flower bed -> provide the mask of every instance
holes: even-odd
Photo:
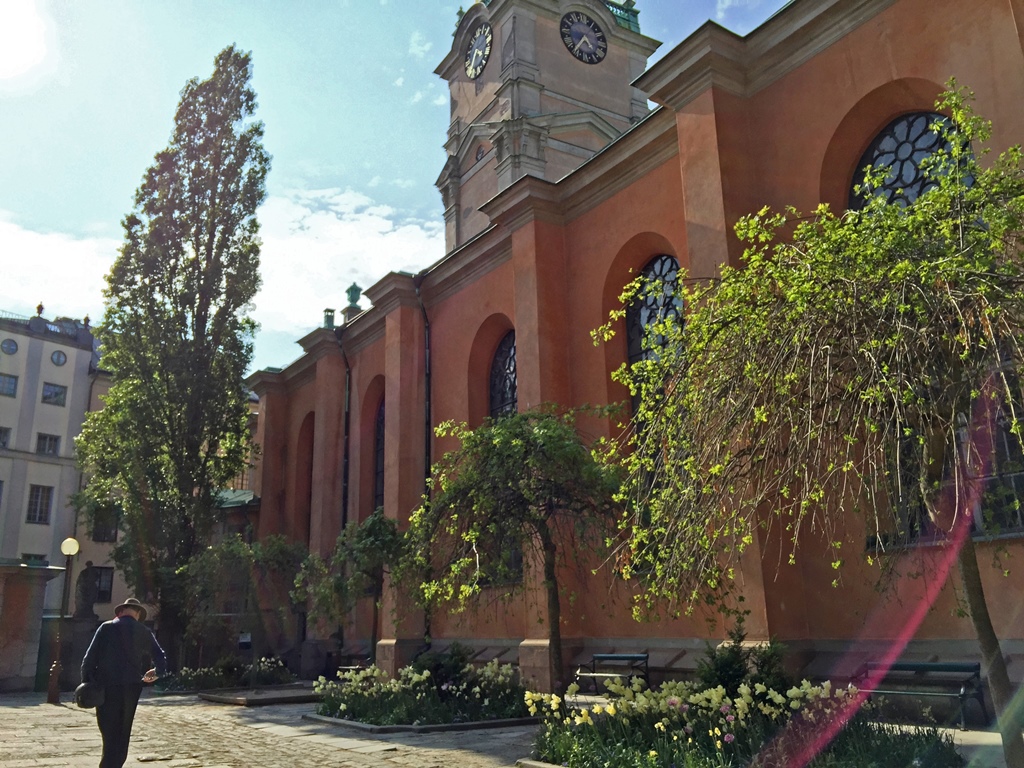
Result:
[[[281,685],[294,682],[295,678],[279,659],[261,658],[255,662],[255,666],[232,660],[223,661],[212,667],[193,668],[183,667],[175,674],[159,682],[156,687],[159,692],[168,693],[237,688],[253,686]]]
[[[637,678],[627,684],[614,680],[609,683],[610,702],[573,710],[557,695],[527,693],[525,698],[530,714],[542,714],[545,720],[534,748],[536,759],[571,768],[723,768],[730,766],[753,768],[789,768],[796,765],[812,768],[879,768],[915,766],[946,768],[964,764],[949,737],[932,728],[909,730],[871,723],[860,706],[860,697],[854,688],[834,688],[828,683],[813,685],[806,680],[782,693],[760,684],[741,683],[731,697],[722,685],[706,689],[694,684],[670,682],[651,692]]]
[[[466,652],[456,648],[444,654],[424,654],[412,666],[401,669],[396,679],[389,679],[383,671],[374,666],[364,669],[340,673],[337,682],[320,677],[313,689],[324,696],[317,708],[318,714],[375,725],[428,725],[509,719],[526,717],[525,688],[518,683],[514,669],[509,665],[500,665],[495,661],[479,668],[467,663]]]

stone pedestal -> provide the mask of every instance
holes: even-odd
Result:
[[[63,672],[61,678],[61,684],[62,690],[73,690],[81,681],[81,666],[83,658],[100,623],[98,617],[75,617],[65,621],[64,628],[65,635],[62,639],[62,648],[61,655]]]
[[[391,638],[381,640],[377,643],[376,654],[376,665],[392,677],[396,677],[399,669],[409,664],[423,647],[424,643],[422,639],[398,639]]]
[[[336,649],[337,643],[332,639],[319,640],[315,639],[308,639],[302,642],[301,648],[299,676],[303,679],[314,680],[321,676],[325,671],[328,654]]]
[[[552,678],[552,669],[551,646],[550,641],[545,639],[526,639],[519,644],[519,670],[521,680],[532,690],[543,692],[553,692],[555,682]]]
[[[7,561],[0,559],[0,691],[28,691],[34,688],[38,660],[45,650],[40,648],[43,607],[46,582],[63,574],[65,569],[47,566],[29,566],[16,561]]]

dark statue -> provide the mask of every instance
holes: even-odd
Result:
[[[99,586],[98,581],[99,574],[93,566],[92,561],[87,561],[85,567],[80,573],[76,581],[75,596],[75,610],[73,616],[77,618],[97,618],[92,608],[98,597]]]

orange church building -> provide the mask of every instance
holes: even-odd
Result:
[[[620,331],[609,344],[594,346],[590,332],[605,322],[623,286],[643,270],[711,278],[722,264],[737,264],[742,248],[732,229],[739,217],[763,207],[847,208],[857,172],[869,161],[892,162],[908,188],[929,138],[927,116],[950,76],[976,92],[976,110],[995,123],[991,145],[999,151],[1024,137],[1024,0],[795,0],[743,38],[709,21],[648,69],[647,61],[659,43],[643,35],[633,0],[492,0],[472,5],[459,21],[451,49],[435,70],[451,87],[451,123],[445,143],[448,157],[437,182],[444,205],[447,253],[419,274],[388,273],[364,292],[373,306],[362,312],[353,297],[337,328],[332,318],[301,340],[305,355],[284,369],[260,371],[249,380],[259,399],[258,535],[284,534],[326,554],[344,525],[358,523],[378,507],[401,522],[419,505],[430,463],[454,446],[433,436],[434,426],[449,420],[477,425],[490,415],[552,403],[570,406],[628,401],[629,395],[609,377],[630,355],[630,334]],[[858,663],[899,642],[903,657],[927,660],[979,660],[971,623],[955,613],[954,579],[899,581],[886,596],[873,590],[873,574],[853,568],[834,589],[832,568],[810,539],[794,566],[778,565],[778,542],[765,541],[747,556],[742,576],[749,639],[777,638],[786,644],[794,667],[817,677],[846,677]],[[585,577],[567,571],[561,630],[566,663],[596,650],[648,651],[653,668],[692,670],[708,639],[721,639],[726,629],[700,617],[638,624],[631,617],[626,585],[609,574]],[[508,604],[482,599],[479,611],[430,617],[430,637],[434,643],[461,642],[488,656],[514,661],[538,686],[551,687],[543,588],[528,572],[520,597]],[[981,562],[999,545],[1014,553],[1009,578],[993,567],[984,573],[987,596],[1014,682],[1024,681],[1024,594],[1020,567],[1024,530],[1017,512],[1016,531],[980,545]],[[424,642],[424,616],[397,607],[407,586],[391,584],[374,633],[368,611],[357,611],[344,633],[347,645],[376,643],[377,663],[391,672],[408,661]],[[316,672],[333,645],[311,622],[303,637],[280,638],[282,644],[302,640],[306,670]],[[611,436],[616,424],[592,419],[581,425],[588,437]],[[848,546],[864,547],[865,533],[851,526]]]

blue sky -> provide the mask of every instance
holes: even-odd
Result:
[[[285,366],[302,352],[294,342],[322,321],[322,308],[346,305],[344,290],[354,281],[367,288],[390,270],[417,271],[444,256],[441,200],[434,183],[443,164],[448,115],[447,86],[432,72],[449,48],[460,2],[433,0],[0,0],[0,310],[29,316],[42,300],[46,316],[101,317],[103,279],[121,243],[120,219],[131,209],[133,194],[155,153],[167,144],[181,87],[189,77],[209,77],[215,54],[230,43],[252,52],[260,118],[266,125],[265,145],[274,158],[261,213],[263,286],[252,314],[261,324],[253,367]],[[780,8],[784,0],[636,0],[643,33],[663,42],[652,63],[710,18],[743,35]]]

